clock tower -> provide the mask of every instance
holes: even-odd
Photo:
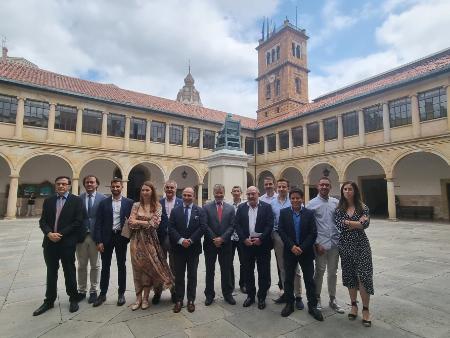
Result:
[[[307,51],[306,47],[308,38],[304,29],[300,29],[293,25],[286,19],[281,28],[271,31],[267,26],[267,32],[263,29],[263,35],[256,49],[258,52],[258,100],[257,120],[262,121],[278,117],[296,110],[308,102],[308,84]]]

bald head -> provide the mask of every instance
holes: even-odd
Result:
[[[250,206],[254,207],[257,205],[259,198],[259,189],[255,186],[251,186],[246,189],[247,200],[250,205]]]
[[[189,205],[193,203],[194,195],[194,189],[191,187],[185,187],[182,193],[182,198],[185,205]]]

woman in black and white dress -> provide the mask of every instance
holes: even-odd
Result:
[[[339,249],[341,260],[343,285],[348,288],[352,306],[351,311],[348,315],[349,320],[355,320],[358,314],[357,299],[357,291],[359,290],[363,305],[362,316],[362,322],[364,326],[371,326],[369,307],[370,295],[374,295],[372,257],[370,244],[365,232],[365,230],[369,225],[370,220],[368,207],[362,202],[358,186],[354,182],[348,181],[343,184],[341,188],[341,196],[340,201],[335,213],[336,226],[340,233],[339,245]]]

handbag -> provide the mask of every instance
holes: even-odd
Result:
[[[124,226],[122,228],[121,232],[121,236],[126,237],[124,238],[130,239],[131,235],[131,230],[128,223],[128,217],[125,221]]]

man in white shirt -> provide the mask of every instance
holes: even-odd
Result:
[[[265,194],[264,194],[259,198],[260,200],[269,204],[278,197],[278,195],[275,191],[274,177],[268,176],[264,178],[264,186]]]

